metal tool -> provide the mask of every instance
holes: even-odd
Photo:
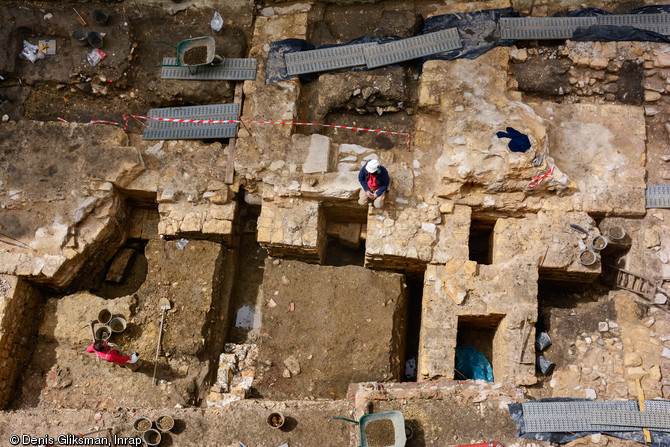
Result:
[[[524,321],[522,341],[517,362],[518,364],[532,365],[534,362],[523,362],[523,356],[525,352],[525,348],[528,340],[528,337],[530,333],[530,329],[529,318],[525,318]]]
[[[73,6],[74,13],[75,12],[78,17],[78,19],[79,23],[83,26],[88,26],[86,21],[84,19]]]
[[[171,309],[170,301],[166,298],[160,298],[159,305],[162,312],[161,320],[158,339],[154,368],[152,380],[152,385],[156,386],[156,380],[157,364],[161,346],[162,337],[165,311]]]
[[[94,343],[96,340],[94,327],[95,321],[90,321],[88,324],[89,329],[90,327],[91,335],[92,336]]]

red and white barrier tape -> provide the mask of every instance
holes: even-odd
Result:
[[[255,124],[269,124],[292,125],[317,126],[340,129],[362,131],[395,135],[401,135],[407,137],[406,143],[409,149],[411,135],[407,133],[355,127],[315,123],[309,123],[289,122],[281,121],[277,122],[273,121],[247,120],[243,121],[239,120],[206,120],[184,119],[159,118],[136,115],[129,115],[123,114],[125,125],[116,122],[97,120],[91,120],[88,124],[108,124],[120,127],[125,131],[128,126],[128,116],[137,119],[153,120],[173,122],[204,124],[242,123]],[[68,122],[60,118],[58,118],[59,121]]]
[[[534,177],[530,183],[529,182],[528,187],[537,187],[545,178],[553,176],[553,172],[556,165],[552,165],[550,169],[545,173],[541,175]]]

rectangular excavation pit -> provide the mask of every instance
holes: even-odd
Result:
[[[408,274],[405,279],[407,287],[407,318],[405,344],[405,357],[403,381],[412,382],[417,382],[417,366],[420,340],[421,318],[423,299],[423,285],[424,273],[419,274]]]
[[[495,218],[479,218],[473,216],[471,221],[469,238],[468,242],[469,254],[469,259],[478,263],[486,265],[492,264],[492,244],[493,232],[496,222]]]
[[[404,367],[406,303],[404,277],[396,273],[378,272],[358,266],[331,267],[286,260],[279,262],[266,259],[262,289],[265,303],[262,309],[261,336],[259,346],[259,365],[254,386],[262,398],[278,399],[314,397],[332,399],[344,398],[350,383],[370,381],[400,381]]]
[[[491,314],[487,315],[458,315],[456,347],[473,347],[483,354],[491,365],[493,369],[494,380],[498,369],[497,357],[503,354],[503,331],[498,330],[501,328],[500,322],[504,319],[505,315],[497,314]],[[454,378],[460,380],[473,378],[465,376],[456,369],[454,372]]]
[[[339,266],[354,265],[363,267],[365,260],[365,242],[367,222],[367,207],[329,204],[325,203],[323,207],[326,224],[326,231],[328,238],[324,261],[324,265]]]

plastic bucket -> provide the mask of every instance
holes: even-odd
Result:
[[[590,250],[584,250],[586,251],[581,252],[579,256],[579,260],[582,265],[587,266],[594,265],[597,260],[597,256],[595,252]]]
[[[147,445],[148,446],[157,446],[161,441],[161,433],[157,430],[153,429],[149,429],[143,433],[142,438]]]
[[[542,351],[551,345],[551,339],[547,333],[545,332],[540,332],[536,340],[535,345],[537,351]]]
[[[127,327],[127,323],[125,319],[121,317],[113,317],[109,322],[109,326],[112,331],[112,332],[117,333],[123,332],[126,328]]]
[[[152,428],[152,422],[150,419],[143,417],[136,419],[133,424],[133,428],[137,431],[143,433]]]
[[[274,428],[278,429],[282,427],[285,421],[285,419],[282,413],[280,412],[273,412],[268,416],[267,421],[268,425],[269,425]]]
[[[95,10],[94,10],[92,15],[95,22],[99,24],[100,25],[104,25],[108,23],[109,17],[108,11],[104,9],[97,9]]]
[[[100,310],[97,317],[98,322],[104,325],[107,325],[112,319],[113,315],[112,314],[109,310],[105,308]]]
[[[612,242],[618,242],[622,241],[625,237],[626,236],[626,232],[624,228],[620,226],[616,225],[611,227],[607,229],[608,237]]]
[[[89,34],[87,30],[83,28],[82,28],[75,30],[72,34],[72,38],[78,45],[82,46],[86,46],[88,43],[87,39],[88,35]]]
[[[552,373],[554,369],[555,365],[554,363],[547,359],[543,356],[539,356],[537,360],[537,369],[543,374],[548,375]]]
[[[88,34],[87,41],[89,44],[95,48],[102,48],[103,44],[103,39],[101,34],[97,32],[92,32]]]
[[[606,248],[608,244],[607,240],[604,236],[600,235],[594,238],[591,244],[593,251],[601,251]]]
[[[95,332],[95,339],[98,340],[107,340],[111,337],[112,333],[112,331],[110,327],[106,325],[102,325],[102,326],[96,329]]]
[[[156,420],[156,426],[160,432],[167,432],[171,431],[174,426],[174,420],[172,417],[165,415],[161,416],[159,416]]]

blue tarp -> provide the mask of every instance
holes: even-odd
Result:
[[[485,380],[488,382],[494,382],[492,368],[489,362],[483,354],[473,347],[456,347],[456,379],[478,379]],[[460,377],[461,375],[465,377]]]

